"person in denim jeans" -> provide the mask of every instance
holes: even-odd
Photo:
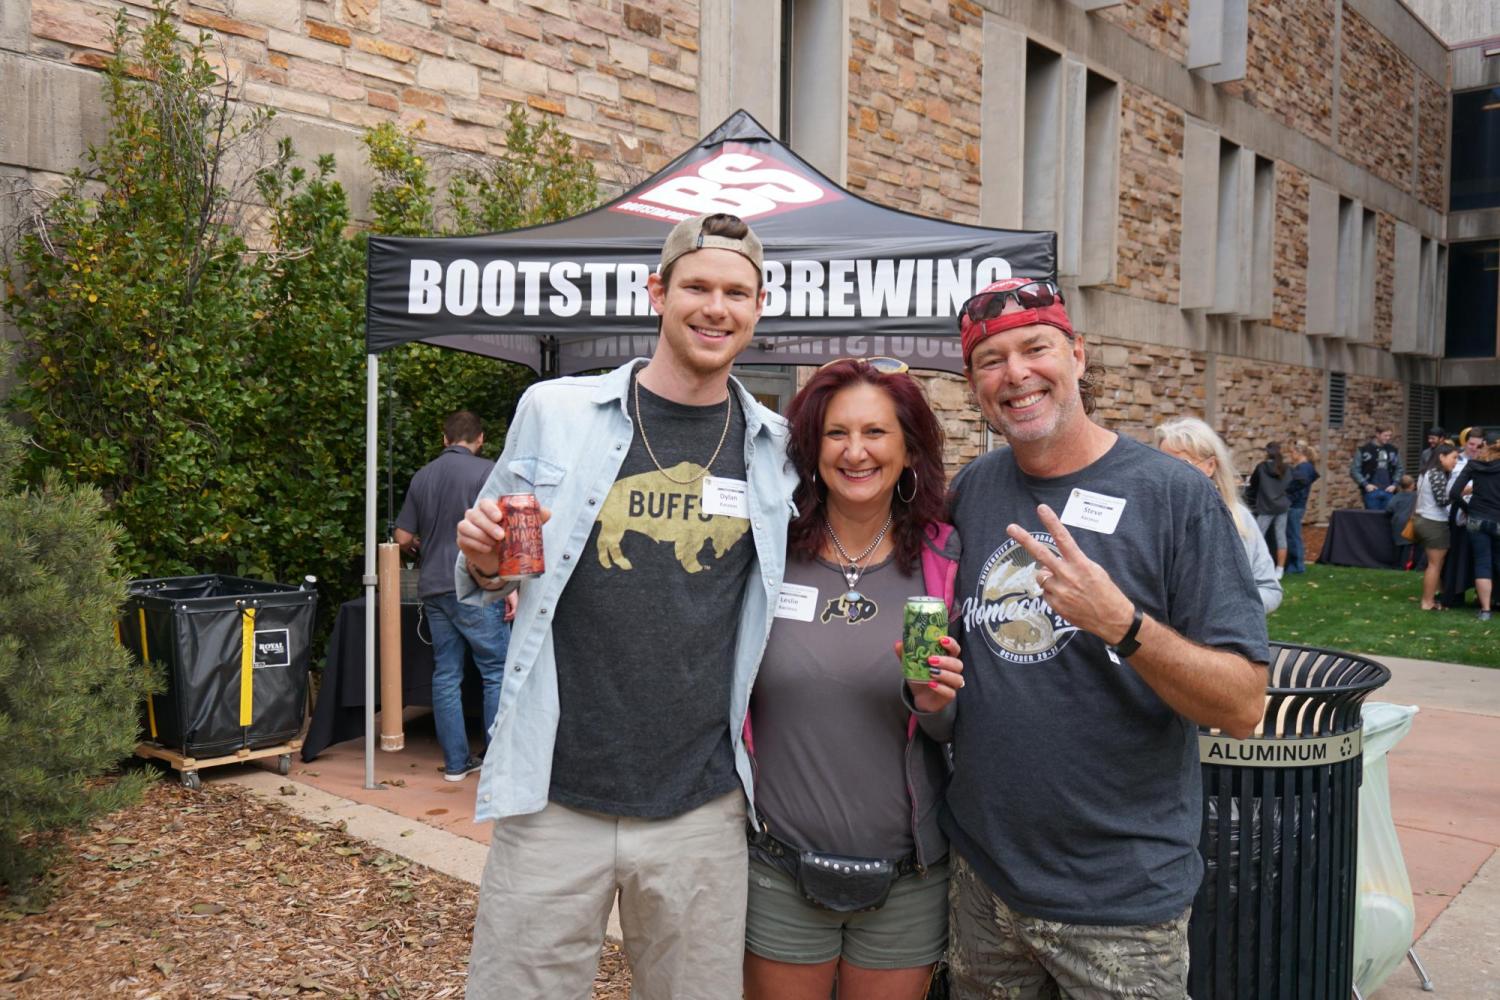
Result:
[[[1458,474],[1449,489],[1450,496],[1463,507],[1467,514],[1467,528],[1474,558],[1475,585],[1480,605],[1478,617],[1486,621],[1491,619],[1491,603],[1494,578],[1494,550],[1500,543],[1500,428],[1488,428],[1482,432],[1470,431],[1469,441],[1481,434],[1484,444],[1477,457],[1468,462]],[[1466,489],[1471,483],[1472,491],[1465,495]]]
[[[483,683],[483,723],[487,735],[497,712],[510,634],[506,602],[480,607],[457,602],[452,567],[457,558],[456,527],[490,475],[494,463],[477,455],[484,442],[483,423],[472,411],[458,411],[444,419],[442,452],[414,475],[396,523],[395,540],[408,555],[421,557],[419,593],[431,634],[433,649],[432,703],[437,736],[444,755],[444,780],[459,781],[482,766],[482,758],[470,752],[463,711],[461,688],[467,652],[472,652]]]
[[[1284,572],[1298,574],[1306,572],[1302,527],[1312,485],[1320,476],[1316,466],[1317,454],[1306,441],[1299,440],[1290,446],[1289,458],[1292,462],[1292,482],[1287,491],[1291,504],[1288,511],[1287,528],[1288,554]]]

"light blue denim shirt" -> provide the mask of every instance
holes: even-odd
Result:
[[[479,783],[476,819],[482,821],[541,811],[547,803],[559,712],[557,673],[551,623],[559,599],[586,546],[597,516],[613,485],[633,439],[634,426],[627,407],[631,369],[641,358],[602,376],[562,378],[534,384],[522,397],[507,435],[505,448],[480,495],[484,499],[512,493],[534,493],[552,515],[542,529],[547,572],[539,578],[522,582],[498,709]],[[760,405],[737,381],[730,380],[746,418],[744,444],[755,555],[741,602],[731,688],[730,727],[736,766],[753,814],[753,774],[742,736],[750,689],[766,644],[784,571],[787,521],[796,513],[790,498],[797,478],[785,456],[786,420]],[[480,603],[499,599],[506,591],[481,591],[469,576],[463,554],[458,555],[454,588],[461,602]]]

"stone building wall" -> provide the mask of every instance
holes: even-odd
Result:
[[[850,3],[849,105],[847,187],[886,206],[962,222],[978,222],[980,187],[979,160],[981,65],[973,56],[983,46],[982,9],[967,0],[871,0]]]
[[[1090,362],[1099,366],[1097,383],[1095,419],[1111,429],[1146,443],[1151,443],[1153,428],[1162,421],[1178,416],[1203,416],[1206,404],[1206,362],[1202,355],[1180,348],[1116,341],[1101,337],[1090,347]]]
[[[1184,113],[1133,84],[1125,83],[1121,88],[1118,248],[1116,284],[1128,294],[1158,302],[1176,303],[1180,289],[1180,256]]]
[[[639,5],[598,0],[207,0],[178,7],[185,34],[206,31],[221,71],[243,84],[246,101],[359,128],[389,120],[422,127],[424,140],[474,153],[494,152],[502,148],[504,112],[513,101],[555,117],[611,182],[626,184],[660,167],[698,139],[698,8],[695,0],[667,0]],[[109,25],[119,4],[102,0],[32,0],[32,56],[98,68],[109,50]],[[142,13],[143,3],[126,9]]]
[[[1404,191],[1412,191],[1413,157],[1412,131],[1415,124],[1415,88],[1417,71],[1399,50],[1346,3],[1342,13],[1341,83],[1338,145],[1343,154]]]
[[[1447,184],[1446,165],[1450,112],[1450,99],[1445,86],[1419,71],[1416,75],[1418,90],[1418,113],[1419,117],[1416,186],[1413,193],[1426,205],[1440,211],[1447,207]]]
[[[1376,258],[1374,332],[1375,343],[1388,349],[1391,343],[1393,323],[1394,266],[1395,250],[1395,220],[1384,213],[1377,213]]]
[[[1188,6],[1191,0],[1125,0],[1120,4],[1100,9],[1096,12],[1097,16],[1116,24],[1153,49],[1180,59],[1186,54]]]
[[[1273,237],[1273,307],[1271,325],[1285,331],[1301,334],[1305,329],[1307,294],[1309,187],[1308,175],[1284,161],[1275,166],[1275,225]]]
[[[1248,6],[1246,75],[1243,80],[1223,84],[1223,92],[1240,98],[1305,135],[1325,144],[1332,140],[1331,128],[1333,99],[1334,35],[1335,5],[1340,0],[1258,0]]]

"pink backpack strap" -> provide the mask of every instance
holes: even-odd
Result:
[[[921,562],[924,582],[928,595],[940,597],[945,601],[951,618],[955,604],[955,587],[958,562],[944,554],[954,530],[950,524],[937,522],[928,526],[925,532],[927,538],[921,550]]]

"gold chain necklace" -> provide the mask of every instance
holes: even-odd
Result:
[[[733,403],[733,389],[729,388],[729,395],[726,401],[726,416],[721,436],[713,453],[702,467],[700,473],[687,480],[681,480],[674,477],[663,467],[655,455],[646,432],[639,396],[639,377],[634,377],[633,383],[636,420],[649,457],[659,472],[672,483],[685,486],[693,485],[708,475],[726,440],[732,417]]]
[[[888,515],[886,522],[870,545],[857,557],[851,557],[845,549],[825,514],[825,529],[846,565],[841,568],[841,572],[845,579],[848,589],[844,598],[851,603],[862,599],[862,594],[855,588],[864,570],[862,563],[880,544],[893,522],[894,509]]]

